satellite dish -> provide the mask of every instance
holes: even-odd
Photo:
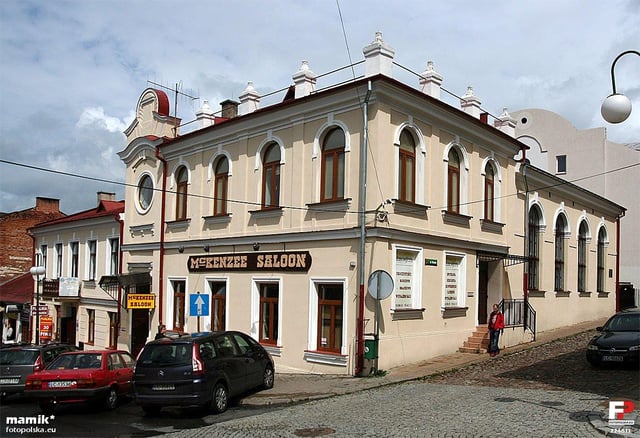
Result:
[[[389,297],[393,291],[394,287],[394,282],[390,274],[383,270],[376,270],[370,274],[368,281],[368,292],[370,296],[377,300],[381,300],[385,299]]]

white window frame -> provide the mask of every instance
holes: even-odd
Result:
[[[225,327],[229,327],[229,312],[230,308],[229,301],[230,281],[228,277],[205,277],[205,294],[208,294],[209,298],[209,303],[210,307],[209,312],[209,316],[204,318],[204,325],[209,331],[212,330],[212,318],[213,316],[211,311],[213,304],[213,292],[211,288],[210,282],[216,282],[225,283],[226,292],[225,301],[225,322],[224,320]]]
[[[412,117],[409,117],[407,122],[402,123],[396,130],[393,141],[394,149],[394,161],[395,183],[394,192],[397,199],[400,199],[400,176],[398,172],[399,168],[400,142],[400,136],[403,130],[407,129],[411,134],[415,143],[414,157],[415,161],[414,177],[415,181],[414,192],[414,199],[416,204],[425,204],[425,178],[426,146],[424,140],[425,137],[417,125],[415,125]]]
[[[62,277],[63,271],[63,262],[64,246],[62,242],[57,242],[54,246],[55,259],[54,270],[54,278],[58,278]]]
[[[453,309],[466,307],[466,284],[467,268],[466,264],[467,260],[467,254],[450,251],[445,251],[444,256],[444,263],[442,287],[442,303],[441,305],[442,309]],[[446,294],[447,274],[447,258],[454,257],[459,259],[457,277],[457,302],[455,306],[446,306],[445,298]]]
[[[392,246],[393,254],[393,268],[394,290],[392,296],[392,310],[407,310],[422,309],[422,278],[423,272],[422,267],[423,253],[423,249],[424,248],[393,244]],[[412,307],[410,309],[405,307],[397,308],[396,299],[396,295],[398,288],[397,255],[398,251],[410,252],[415,254],[412,269],[412,292],[411,303]]]
[[[121,255],[120,246],[121,245],[120,240],[118,236],[107,237],[106,253],[105,268],[105,272],[109,275],[118,275],[120,268],[120,259]],[[113,272],[111,264],[111,258],[114,240],[118,242],[116,266],[115,267],[115,272]]]
[[[260,336],[259,332],[260,310],[260,292],[258,284],[263,283],[277,283],[279,292],[278,299],[278,337],[276,341],[276,346],[278,347],[282,345],[283,301],[283,281],[282,277],[253,277],[251,280],[251,311],[250,334],[255,340],[259,342]]]
[[[89,281],[95,281],[98,274],[97,263],[98,247],[98,243],[97,239],[88,239],[86,243],[86,261],[85,278]],[[94,259],[92,261],[91,243],[95,244],[93,255]],[[94,271],[92,276],[91,274],[92,266]]]
[[[166,328],[174,328],[173,314],[174,316],[174,289],[173,284],[177,281],[184,281],[185,285],[185,310],[184,319],[185,323],[183,329],[185,332],[189,332],[189,311],[190,301],[189,294],[188,277],[174,277],[172,276],[167,278],[167,297],[165,302],[166,306],[165,314]]]
[[[317,354],[322,354],[333,355],[330,353],[317,350],[318,313],[318,285],[328,283],[338,283],[342,284],[343,290],[343,308],[342,317],[343,325],[342,330],[341,355],[348,355],[347,341],[348,303],[348,287],[347,278],[343,277],[328,277],[324,278],[316,277],[312,277],[309,281],[309,313],[308,342],[307,349]]]

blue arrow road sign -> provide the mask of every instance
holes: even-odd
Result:
[[[196,293],[194,294],[190,294],[190,316],[209,316],[209,296],[205,294]]]

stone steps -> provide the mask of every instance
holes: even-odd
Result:
[[[486,353],[489,343],[489,331],[487,326],[478,326],[470,337],[464,342],[462,347],[459,348],[458,352],[469,353]]]

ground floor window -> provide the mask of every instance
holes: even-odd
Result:
[[[109,320],[109,333],[108,348],[113,349],[117,348],[118,331],[117,320],[117,313],[113,312],[108,312]]]
[[[278,336],[279,314],[279,283],[260,283],[258,286],[260,299],[259,302],[259,341],[266,344],[277,345]]]
[[[318,284],[318,329],[317,350],[340,353],[342,348],[343,314],[343,297],[344,293],[342,284]]]
[[[395,267],[394,290],[394,298],[393,309],[398,310],[419,309],[421,306],[421,265],[419,261],[422,259],[420,249],[411,248],[399,246],[395,248]]]
[[[465,286],[464,263],[465,259],[463,255],[451,254],[446,254],[446,259],[444,277],[443,308],[453,308],[464,307],[464,294]]]
[[[185,280],[172,280],[171,284],[173,292],[173,329],[177,331],[184,331],[185,321],[185,314],[186,284]]]
[[[93,309],[87,309],[88,316],[87,337],[87,343],[93,345],[95,340],[95,310]]]
[[[211,293],[211,331],[221,331],[225,330],[226,310],[226,281],[209,281],[209,286]]]

